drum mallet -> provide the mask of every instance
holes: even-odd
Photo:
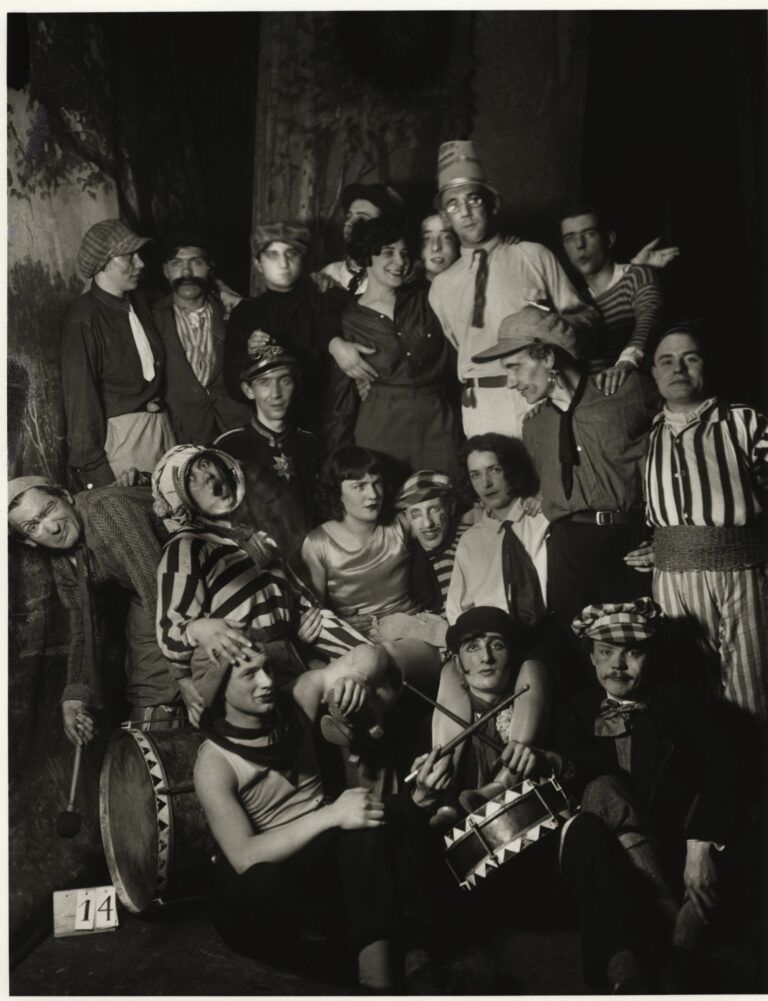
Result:
[[[447,708],[431,698],[417,688],[407,682],[403,681],[403,687],[414,693],[425,701],[434,708],[455,722],[463,728],[469,725],[466,720],[457,715]],[[478,733],[478,738],[484,743],[500,754],[503,750],[504,745],[500,742],[493,739],[482,733]]]
[[[510,705],[513,701],[528,690],[530,686],[526,685],[508,696],[473,723],[466,727],[464,731],[447,742],[442,748],[437,760],[452,752],[454,748],[467,739],[488,721]],[[416,769],[404,779],[406,784],[413,782],[421,769]]]
[[[79,775],[82,753],[82,747],[79,743],[76,748],[69,798],[65,811],[61,812],[57,818],[57,834],[62,837],[73,838],[78,832],[81,825],[81,817],[74,809],[74,803]]]

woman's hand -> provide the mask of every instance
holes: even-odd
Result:
[[[522,780],[544,774],[553,767],[547,752],[516,740],[511,740],[505,747],[501,755],[501,761],[510,771],[516,773]]]
[[[441,794],[449,789],[453,780],[453,754],[446,754],[441,756],[442,748],[438,745],[432,749],[429,753],[418,756],[412,764],[411,771],[418,770],[412,795],[413,802],[420,807],[430,807]]]
[[[258,329],[254,331],[249,335],[247,343],[247,351],[250,358],[256,357],[262,348],[263,348],[271,342],[271,336],[263,330]]]
[[[642,573],[652,572],[655,565],[655,556],[652,540],[647,540],[641,543],[639,547],[625,555],[624,562],[635,570]]]
[[[220,618],[201,618],[190,623],[186,629],[187,640],[192,644],[200,647],[212,661],[235,664],[253,648],[253,643],[243,635],[244,624]]]
[[[318,606],[309,609],[302,614],[300,620],[300,624],[297,633],[298,638],[305,643],[312,645],[319,637],[321,633],[323,624],[322,613],[322,609]]]
[[[340,714],[346,717],[354,716],[365,705],[368,693],[366,687],[359,679],[352,676],[347,676],[338,680],[327,695],[326,702],[329,706],[333,705]]]
[[[348,342],[337,336],[331,339],[329,346],[329,351],[339,367],[345,375],[354,380],[365,380],[372,382],[378,377],[378,373],[372,365],[364,359],[363,355],[375,354],[376,348]]]
[[[66,736],[74,745],[84,746],[88,744],[97,733],[95,723],[84,702],[80,700],[64,700],[62,704],[62,712],[63,726]]]

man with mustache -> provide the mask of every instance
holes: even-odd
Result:
[[[209,443],[220,434],[247,422],[249,413],[246,405],[230,396],[224,380],[224,343],[225,335],[224,308],[214,292],[214,263],[207,240],[198,234],[179,232],[169,235],[162,246],[162,272],[172,292],[153,306],[154,320],[164,343],[167,362],[166,398],[175,435],[179,443]]]

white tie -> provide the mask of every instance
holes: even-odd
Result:
[[[145,331],[132,306],[129,306],[129,319],[134,340],[141,364],[143,378],[148,382],[152,381],[155,375],[155,362],[151,347]]]

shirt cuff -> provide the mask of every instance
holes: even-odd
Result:
[[[725,850],[725,845],[711,841],[707,841],[702,839],[697,839],[689,838],[686,843],[688,844],[707,845],[717,852],[721,852]]]

